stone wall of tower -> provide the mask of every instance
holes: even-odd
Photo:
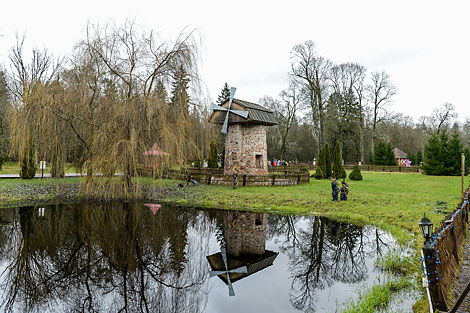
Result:
[[[267,156],[266,131],[266,126],[257,124],[232,124],[229,125],[226,137],[225,154],[225,161],[224,174],[228,175],[232,175],[232,170],[235,165],[238,167],[239,175],[247,174],[248,175],[268,175]]]
[[[224,234],[226,243],[227,253],[229,256],[236,257],[250,255],[261,255],[265,253],[266,233],[267,217],[267,213],[258,213],[248,212],[230,211],[224,213]]]

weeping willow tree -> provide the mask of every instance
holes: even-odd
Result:
[[[138,178],[140,165],[144,163],[144,153],[156,143],[171,156],[158,159],[157,173],[170,164],[190,161],[200,154],[206,154],[214,130],[203,123],[209,115],[208,109],[197,98],[189,95],[198,90],[197,47],[192,33],[182,33],[173,41],[164,40],[154,33],[127,22],[123,26],[109,25],[103,26],[88,25],[86,39],[77,44],[66,66],[59,67],[46,52],[33,51],[35,56],[30,66],[24,66],[22,55],[22,40],[17,46],[11,58],[14,64],[12,77],[15,100],[15,112],[12,124],[13,131],[16,135],[13,152],[21,160],[29,147],[28,143],[32,140],[33,154],[51,161],[55,177],[62,177],[65,160],[71,161],[80,172],[85,169],[87,173],[85,188],[88,197],[109,199],[138,197],[142,192]],[[171,98],[166,92],[171,86]]]
[[[89,173],[99,173],[109,176],[109,181],[89,174],[87,184],[87,192],[114,197],[118,194],[126,199],[140,194],[140,186],[131,179],[138,176],[138,165],[143,162],[143,152],[149,149],[154,142],[158,142],[162,149],[170,153],[171,158],[163,158],[161,162],[172,162],[183,160],[197,152],[197,147],[190,135],[191,120],[187,104],[179,103],[171,106],[162,95],[161,82],[174,81],[176,71],[183,69],[192,79],[197,80],[197,51],[192,34],[182,34],[172,43],[162,40],[154,33],[139,29],[132,23],[127,22],[123,27],[108,25],[104,27],[88,26],[87,39],[82,44],[82,50],[95,70],[96,86],[99,90],[93,112],[93,131],[90,135],[88,143],[89,155],[85,164]],[[114,178],[115,172],[122,177],[118,182]]]
[[[45,105],[44,101],[47,97],[47,85],[54,80],[58,72],[60,62],[54,62],[47,50],[40,50],[35,47],[32,51],[32,56],[29,62],[26,61],[23,54],[23,49],[25,37],[20,38],[18,36],[16,44],[12,49],[9,57],[11,65],[11,69],[8,74],[8,88],[12,97],[12,111],[13,109],[11,124],[11,153],[17,156],[20,161],[20,174],[22,178],[33,178],[36,171],[37,156],[38,150],[41,146],[39,143],[42,131],[42,112]]]

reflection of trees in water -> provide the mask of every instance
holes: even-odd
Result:
[[[268,237],[273,238],[278,236],[284,239],[279,249],[290,258],[289,269],[292,279],[290,296],[292,305],[297,309],[307,312],[315,312],[316,291],[332,286],[334,282],[349,283],[357,283],[367,278],[367,267],[365,262],[368,252],[374,250],[370,245],[371,241],[363,227],[338,222],[321,217],[277,216],[271,215],[269,219],[269,226]]]
[[[19,224],[0,225],[0,236],[8,236],[10,245],[6,250],[9,266],[1,278],[2,286],[6,293],[2,306],[7,311],[24,305],[28,311],[43,311],[51,303],[58,302],[62,310],[71,310],[83,312],[135,312],[199,312],[203,310],[207,297],[207,270],[206,259],[209,238],[213,230],[208,219],[200,212],[193,210],[179,210],[175,208],[161,208],[155,216],[140,205],[112,203],[93,207],[82,205],[75,207],[48,207],[44,218],[37,217],[33,208],[19,208]],[[188,242],[188,231],[196,238]]]

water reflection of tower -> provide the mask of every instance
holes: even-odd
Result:
[[[260,213],[232,211],[223,213],[223,227],[225,247],[219,252],[206,257],[212,269],[211,276],[217,275],[221,280],[229,286],[229,295],[235,295],[233,290],[232,283],[249,276],[266,268],[272,265],[278,254],[277,252],[270,251],[265,249],[266,239],[266,235],[267,213]]]

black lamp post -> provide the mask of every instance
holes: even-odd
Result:
[[[418,222],[422,234],[425,239],[425,243],[424,248],[427,249],[432,249],[431,243],[430,240],[432,236],[433,228],[433,224],[426,216],[424,212],[424,216],[419,223]]]

